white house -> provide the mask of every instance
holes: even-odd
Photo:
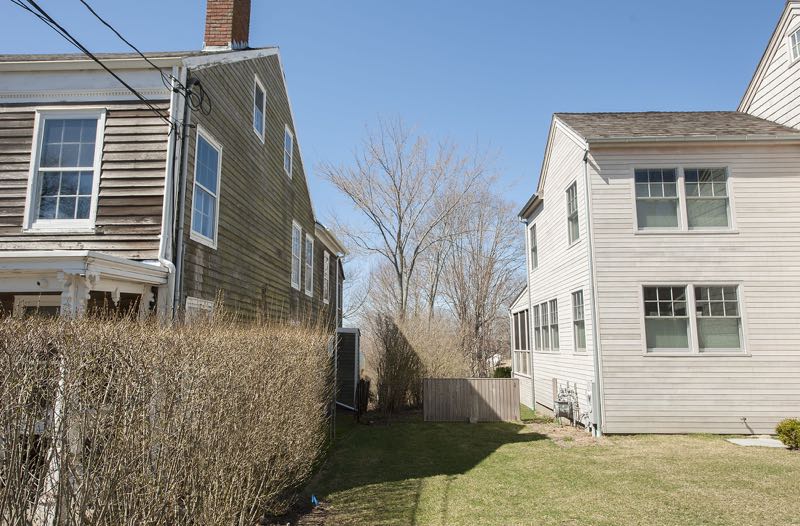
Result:
[[[514,375],[520,379],[522,402],[539,409],[553,410],[557,399],[573,399],[575,417],[593,430],[608,433],[771,433],[779,419],[800,414],[800,141],[800,0],[791,0],[787,6],[738,111],[720,112],[554,114],[538,188],[519,214],[526,227],[528,286],[511,307]]]

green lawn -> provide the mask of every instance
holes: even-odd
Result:
[[[308,524],[431,525],[525,524],[548,525],[701,525],[800,524],[800,453],[774,449],[736,447],[715,436],[622,436],[606,438],[598,444],[581,432],[547,423],[449,424],[422,423],[417,417],[389,424],[354,425],[349,418],[340,418],[337,443],[330,458],[310,488],[326,505],[306,519]]]

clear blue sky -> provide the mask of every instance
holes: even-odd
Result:
[[[364,134],[365,126],[380,116],[400,116],[426,133],[464,143],[478,142],[500,150],[497,166],[507,197],[520,206],[535,189],[551,113],[560,111],[735,110],[786,0],[674,0],[659,2],[636,0],[572,1],[488,0],[253,0],[251,46],[280,45],[315,207],[324,222],[336,208],[346,213],[332,190],[316,176],[315,165],[322,160],[346,162]],[[90,3],[136,45],[148,51],[198,49],[203,41],[204,0],[94,0]],[[70,51],[70,46],[43,24],[6,0],[0,0],[1,53],[38,53]],[[38,0],[93,51],[123,51],[125,46],[91,17],[77,0]]]

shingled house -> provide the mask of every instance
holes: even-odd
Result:
[[[283,319],[323,319],[333,327],[341,324],[342,244],[315,218],[278,48],[249,48],[250,0],[208,0],[204,48],[200,51],[149,53],[146,61],[136,53],[99,54],[97,58],[134,89],[130,91],[85,55],[0,55],[0,306],[6,313],[30,311],[81,314],[94,304],[168,312],[210,310],[220,296],[227,306],[249,317],[261,313]]]
[[[800,1],[789,1],[739,110],[722,112],[554,114],[537,191],[518,214],[525,225],[528,283],[511,308],[514,374],[520,381],[523,403],[542,410],[565,412],[594,431],[612,433],[771,433],[779,419],[800,415],[800,266],[797,259],[800,246],[800,107],[796,98],[800,83]]]

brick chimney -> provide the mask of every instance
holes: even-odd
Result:
[[[251,0],[207,0],[207,6],[205,27],[204,50],[241,49],[247,48],[249,44],[249,31],[251,4]]]

